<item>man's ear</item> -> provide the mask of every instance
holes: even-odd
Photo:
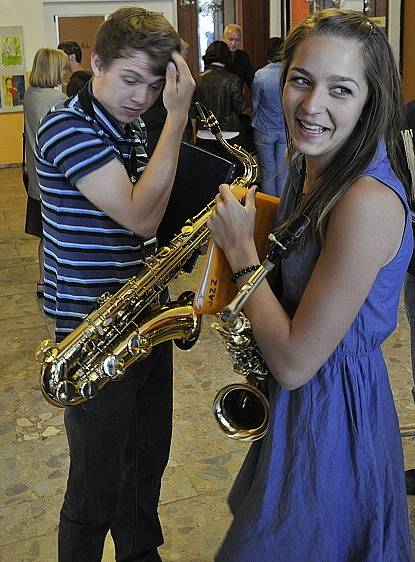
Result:
[[[102,61],[98,55],[94,51],[91,55],[91,68],[95,76],[101,76],[103,72],[103,68],[104,66]]]

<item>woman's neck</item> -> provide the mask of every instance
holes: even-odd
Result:
[[[312,158],[305,156],[305,173],[304,177],[303,192],[307,193],[312,190],[316,180],[321,174],[324,168],[319,162]]]

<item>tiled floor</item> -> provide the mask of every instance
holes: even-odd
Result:
[[[40,393],[38,381],[39,368],[34,359],[34,349],[39,341],[49,336],[51,327],[42,314],[34,289],[37,278],[36,240],[24,234],[25,197],[18,168],[0,169],[0,484],[0,562],[56,562],[56,525],[65,485],[68,457],[61,410],[48,405]],[[163,483],[160,511],[166,544],[160,549],[164,562],[210,562],[229,521],[226,503],[226,494],[249,445],[228,440],[218,429],[211,413],[211,405],[218,388],[236,379],[222,345],[211,332],[207,318],[199,341],[190,352],[175,352],[175,401],[174,434],[170,461]],[[415,410],[410,393],[411,375],[409,367],[408,328],[402,312],[397,331],[385,346],[397,406],[401,424],[413,423]],[[192,288],[197,282],[199,266],[191,276],[183,275],[173,286],[174,294]],[[406,438],[403,442],[407,466],[415,467],[415,440]],[[408,497],[412,529],[415,530],[415,497]],[[108,538],[103,561],[110,562],[114,560],[112,544]]]

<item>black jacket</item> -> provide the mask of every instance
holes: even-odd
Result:
[[[238,77],[228,71],[223,67],[211,63],[197,78],[197,84],[193,100],[201,103],[214,113],[223,131],[240,131],[240,124],[239,115],[245,110],[245,100],[242,91],[242,84]],[[191,116],[198,117],[193,112]]]
[[[238,76],[244,86],[245,82],[250,88],[254,77],[254,74],[248,54],[244,51],[239,49],[234,52],[231,62],[227,65],[227,69],[231,72]]]
[[[406,104],[405,109],[405,116],[406,126],[411,129],[415,130],[415,100],[412,101]]]

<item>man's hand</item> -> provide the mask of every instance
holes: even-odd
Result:
[[[167,65],[166,70],[166,81],[163,94],[163,102],[169,116],[175,116],[185,118],[187,123],[189,106],[192,100],[193,94],[195,87],[195,82],[191,74],[187,64],[181,55],[177,52],[172,52],[173,63],[171,60]]]

